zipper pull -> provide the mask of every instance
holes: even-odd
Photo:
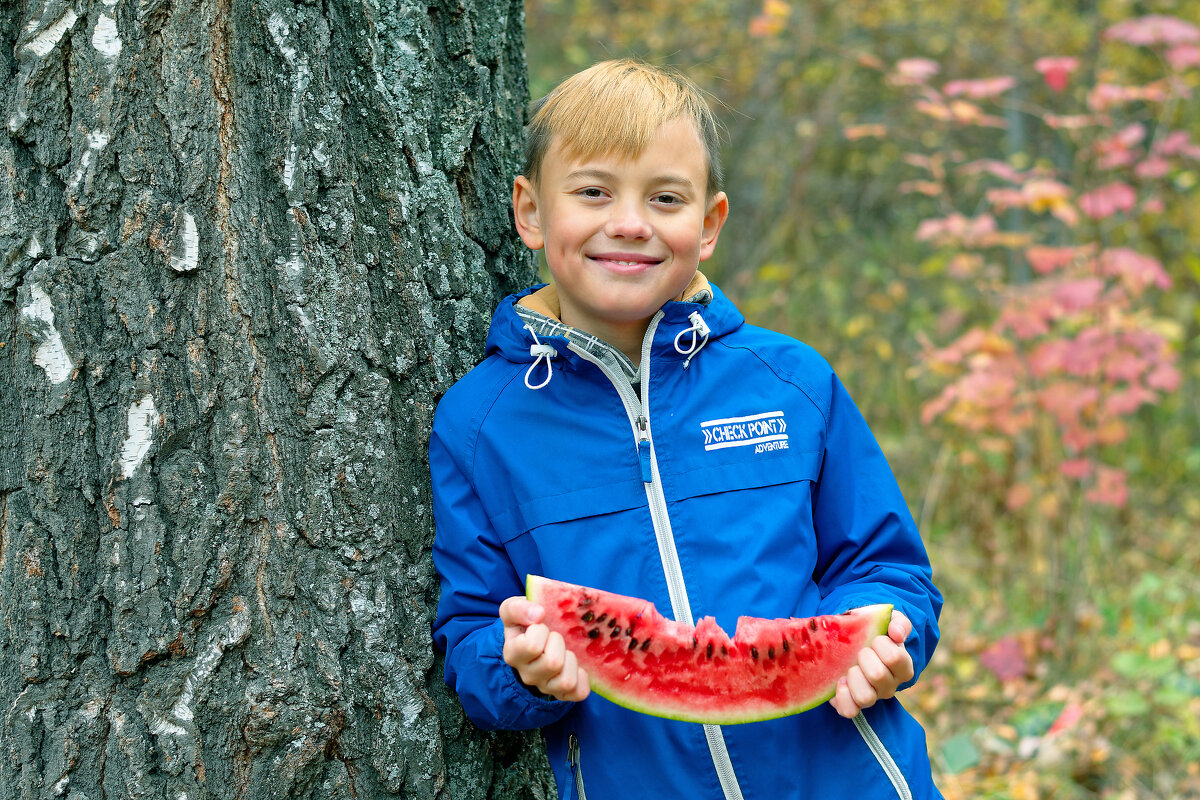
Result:
[[[640,470],[643,483],[652,483],[651,443],[648,431],[648,422],[644,415],[637,418],[637,426],[639,430],[639,435],[637,446]]]

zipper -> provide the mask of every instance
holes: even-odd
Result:
[[[577,800],[586,800],[586,796],[580,763],[578,739],[574,733],[570,733],[568,739],[568,754],[570,767],[573,775],[576,795]]]
[[[870,725],[861,711],[852,719],[859,733],[886,774],[898,796],[903,800],[912,800],[911,791],[902,772],[876,733]]]
[[[582,348],[570,343],[569,348],[586,360],[596,365],[615,387],[623,402],[636,442],[639,465],[665,576],[674,619],[690,626],[694,623],[674,539],[653,442],[649,410],[650,358],[654,335],[664,313],[660,310],[651,320],[644,337],[638,371],[641,394],[640,399],[623,375],[618,375],[607,365]],[[720,726],[705,724],[703,730],[725,800],[744,800],[732,765]],[[583,787],[576,772],[578,788]]]

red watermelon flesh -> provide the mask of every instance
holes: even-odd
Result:
[[[589,675],[591,688],[616,704],[655,716],[702,723],[733,724],[777,718],[811,709],[832,697],[838,681],[857,660],[858,652],[877,636],[886,633],[893,606],[884,604],[865,607],[837,615],[784,619],[740,617],[732,640],[712,617],[703,617],[695,627],[661,617],[653,604],[645,600],[531,575],[527,577],[527,598],[545,608],[545,625],[560,634]]]

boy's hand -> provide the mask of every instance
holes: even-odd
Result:
[[[842,717],[854,718],[860,710],[874,705],[876,701],[894,696],[899,685],[914,676],[913,660],[904,647],[904,641],[912,629],[912,622],[901,612],[893,611],[887,634],[876,637],[871,644],[860,651],[857,663],[840,679],[834,696],[829,702]]]
[[[521,596],[514,596],[503,601],[499,608],[499,615],[504,625],[503,659],[515,669],[523,683],[559,700],[580,701],[586,698],[590,692],[589,678],[586,671],[579,666],[575,654],[566,649],[564,640],[559,633],[550,631],[541,621],[544,617],[544,609]]]

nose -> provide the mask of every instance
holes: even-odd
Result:
[[[652,229],[645,215],[647,211],[638,203],[634,202],[614,203],[605,228],[605,233],[611,238],[634,239],[648,239],[652,234]]]

